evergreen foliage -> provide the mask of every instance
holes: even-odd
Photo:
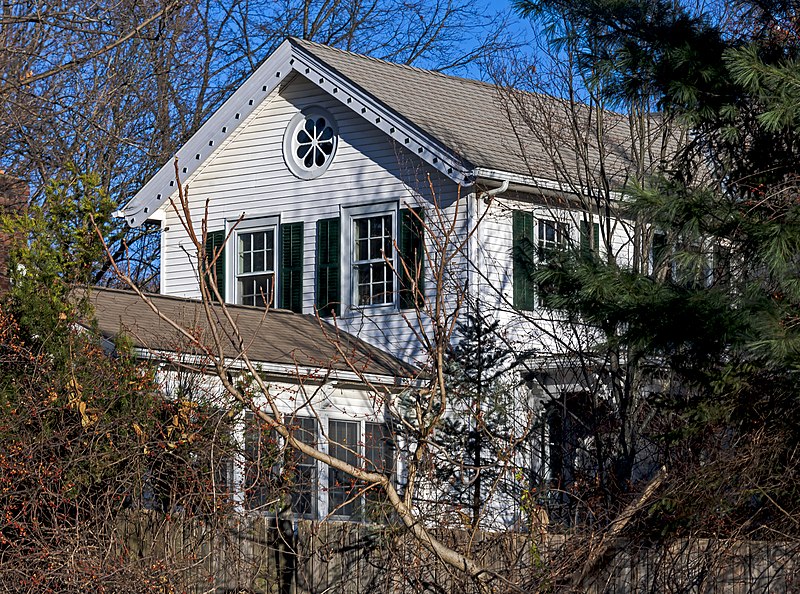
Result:
[[[447,376],[451,413],[443,417],[437,435],[437,445],[445,454],[437,458],[436,474],[438,479],[449,488],[445,500],[450,502],[460,511],[465,523],[471,527],[478,527],[495,519],[494,515],[502,515],[504,510],[487,508],[494,502],[496,506],[502,506],[502,502],[518,496],[509,490],[514,481],[515,473],[510,471],[516,463],[521,441],[519,427],[525,424],[517,419],[513,395],[513,386],[509,385],[507,372],[513,363],[511,350],[501,340],[499,322],[490,320],[476,307],[457,324],[457,341],[448,354]]]
[[[649,221],[651,235],[660,234],[660,246],[653,242],[651,270],[646,274],[628,269],[614,261],[602,262],[568,252],[531,272],[536,281],[550,285],[546,300],[572,320],[601,329],[593,349],[621,352],[628,368],[636,361],[650,361],[659,387],[649,399],[659,405],[665,461],[673,473],[653,514],[667,530],[736,531],[744,525],[768,530],[771,523],[800,511],[800,498],[793,486],[800,465],[795,453],[800,437],[799,397],[795,379],[800,363],[800,170],[800,85],[800,13],[794,3],[774,1],[726,4],[734,19],[691,10],[686,4],[651,0],[518,0],[517,9],[548,24],[554,43],[566,36],[585,40],[580,64],[618,106],[641,100],[658,105],[664,115],[690,131],[691,142],[673,163],[665,164],[660,177],[629,188],[625,207],[632,219]],[[670,371],[676,380],[664,381]]]

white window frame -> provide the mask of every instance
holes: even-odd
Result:
[[[272,274],[272,299],[270,307],[274,307],[279,279],[279,230],[280,216],[271,216],[257,218],[228,220],[226,226],[226,234],[230,234],[229,246],[233,249],[228,249],[227,266],[228,273],[226,277],[227,289],[226,294],[231,296],[230,301],[235,304],[243,304],[239,288],[239,276],[255,276],[255,274],[239,275],[239,261],[240,257],[239,248],[240,235],[262,231],[273,231],[273,271],[260,274]]]
[[[538,262],[547,262],[546,255],[547,251],[564,249],[569,246],[571,239],[571,230],[572,226],[569,222],[560,220],[552,217],[535,217],[536,229],[536,258]],[[556,231],[556,238],[554,242],[547,241],[542,233],[544,225],[552,225]]]
[[[347,423],[357,426],[356,444],[342,444],[344,448],[352,449],[357,459],[357,466],[364,466],[370,471],[376,471],[367,462],[367,428],[369,424],[379,425],[388,431],[388,424],[385,419],[376,416],[346,417],[329,415],[319,416],[319,422],[323,424],[324,430],[324,452],[331,454],[331,422]],[[342,509],[336,509],[331,505],[330,496],[333,487],[330,483],[331,479],[330,473],[332,469],[326,464],[318,462],[318,488],[319,492],[318,507],[321,517],[350,521],[351,520],[364,521],[368,504],[368,494],[362,493],[347,503],[352,509],[351,513],[342,513]],[[398,446],[395,442],[391,463],[392,467],[389,476],[391,481],[396,485],[399,460],[398,455]],[[345,479],[355,481],[354,491],[359,492],[363,486],[359,487],[355,478],[349,476]]]
[[[398,269],[398,252],[397,245],[399,225],[399,205],[398,201],[391,201],[343,209],[341,216],[342,224],[341,243],[342,297],[348,301],[344,304],[351,309],[377,311],[383,310],[390,311],[397,311],[399,307],[399,280],[394,272]],[[389,303],[358,305],[358,290],[356,268],[354,236],[354,228],[356,220],[386,215],[391,215],[392,247],[391,269],[386,272],[392,275],[392,296]]]
[[[348,416],[328,414],[317,410],[303,408],[289,413],[284,413],[287,419],[293,418],[313,421],[313,437],[319,450],[324,453],[330,453],[332,444],[330,432],[332,422],[342,422],[356,425],[356,443],[341,445],[354,451],[358,467],[364,464],[367,458],[367,428],[369,424],[379,425],[388,430],[388,424],[383,416],[374,414]],[[328,518],[345,521],[365,521],[364,514],[368,506],[367,494],[361,494],[350,503],[352,510],[350,514],[331,508],[330,495],[331,468],[321,461],[313,460],[313,468],[314,482],[307,491],[310,496],[310,511],[297,516],[308,519],[323,519]],[[256,513],[273,513],[269,507],[249,507],[245,495],[247,485],[246,464],[244,453],[248,431],[253,420],[242,413],[233,425],[234,438],[243,451],[231,463],[231,491],[238,510]],[[400,465],[399,444],[394,443],[390,478],[396,485]],[[283,448],[286,443],[282,438],[278,438]],[[280,468],[276,467],[275,472],[281,472]],[[345,480],[356,480],[348,476]],[[368,464],[367,470],[374,471]]]
[[[335,159],[338,146],[338,128],[335,117],[327,110],[320,106],[314,105],[306,108],[294,115],[284,132],[283,145],[283,155],[285,163],[293,175],[302,180],[310,180],[319,177],[325,173]],[[306,127],[306,122],[310,120],[317,121],[321,119],[325,121],[324,130],[330,129],[332,137],[324,140],[314,135],[320,131],[312,124],[313,132],[309,133]],[[306,150],[310,150],[313,162],[311,166],[306,165],[303,158],[298,155],[301,142],[298,136],[303,130],[306,137]],[[318,165],[314,156],[325,155],[322,163]],[[329,150],[322,150],[321,144],[325,144]]]

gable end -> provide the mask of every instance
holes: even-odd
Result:
[[[307,79],[411,152],[462,186],[471,186],[475,181],[471,165],[355,85],[348,79],[326,65],[289,39],[283,43],[233,94],[177,152],[174,159],[167,162],[115,216],[124,217],[130,227],[139,227],[177,193],[175,160],[181,180],[190,178],[207,160],[262,104],[280,83],[295,72]]]

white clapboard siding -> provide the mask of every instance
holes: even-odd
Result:
[[[481,269],[477,283],[483,309],[500,321],[504,333],[509,342],[525,350],[533,349],[544,355],[554,355],[564,350],[564,342],[570,339],[559,330],[559,315],[555,312],[542,308],[521,315],[513,309],[513,210],[522,210],[533,212],[535,221],[541,218],[563,221],[568,225],[571,240],[576,243],[580,241],[579,226],[583,215],[580,211],[561,209],[529,202],[521,202],[501,197],[494,200],[479,224],[477,260]],[[629,224],[623,220],[612,221],[612,234],[610,246],[620,264],[624,265],[632,261],[632,241]],[[605,240],[601,235],[601,251]]]
[[[451,203],[457,194],[457,187],[373,126],[300,76],[296,76],[274,92],[188,182],[192,215],[198,231],[208,201],[208,230],[224,229],[226,223],[245,213],[247,218],[279,216],[281,223],[304,221],[304,313],[314,312],[316,220],[338,216],[341,208],[386,202],[415,205],[431,200],[430,179],[434,184],[438,199]],[[339,134],[336,157],[326,172],[314,180],[299,180],[287,169],[282,153],[283,135],[288,123],[297,112],[311,105],[323,107],[336,118]],[[400,312],[349,311],[340,318],[340,327],[406,360],[420,360],[421,349]],[[187,254],[190,244],[175,212],[168,207],[162,261],[164,269],[162,293],[197,298],[199,293],[193,254]]]

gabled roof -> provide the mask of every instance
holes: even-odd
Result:
[[[241,333],[249,358],[265,370],[291,377],[321,375],[330,370],[334,378],[359,380],[355,369],[383,383],[388,383],[416,377],[418,370],[357,338],[309,315],[274,309],[265,314],[263,309],[245,306],[227,305],[227,309]],[[94,286],[87,294],[93,309],[94,320],[87,320],[86,327],[98,332],[102,338],[112,340],[121,335],[128,337],[143,356],[168,359],[200,355],[201,351],[158,315],[134,292]],[[212,345],[208,321],[201,303],[196,300],[151,294],[147,296],[164,315],[193,332],[208,345]],[[221,306],[213,304],[212,309],[216,322],[215,326],[223,338],[225,355],[234,361],[241,356],[233,342],[224,340],[232,328],[222,314]]]
[[[302,48],[351,81],[366,92],[463,158],[472,167],[529,175],[529,171],[520,157],[519,142],[509,122],[507,112],[500,100],[499,91],[495,85],[385,61],[348,52],[305,40],[291,39],[291,43]]]
[[[569,118],[574,105],[549,97],[517,92],[500,92],[494,85],[383,61],[290,37],[269,57],[176,154],[182,181],[193,174],[258,107],[280,83],[293,73],[303,76],[425,161],[458,183],[469,186],[480,176],[502,180],[512,176],[529,179],[559,181],[571,168],[581,173],[585,166],[570,148],[574,145],[570,130],[562,129],[560,138],[557,121]],[[117,214],[124,217],[131,226],[139,226],[165,203],[175,190],[175,165],[171,159]],[[630,162],[630,131],[626,118],[605,111],[607,135],[592,146],[580,147],[588,152],[588,160],[600,162],[600,151],[619,162]],[[593,117],[587,110],[578,106],[579,117]],[[615,176],[605,163],[606,175]]]

